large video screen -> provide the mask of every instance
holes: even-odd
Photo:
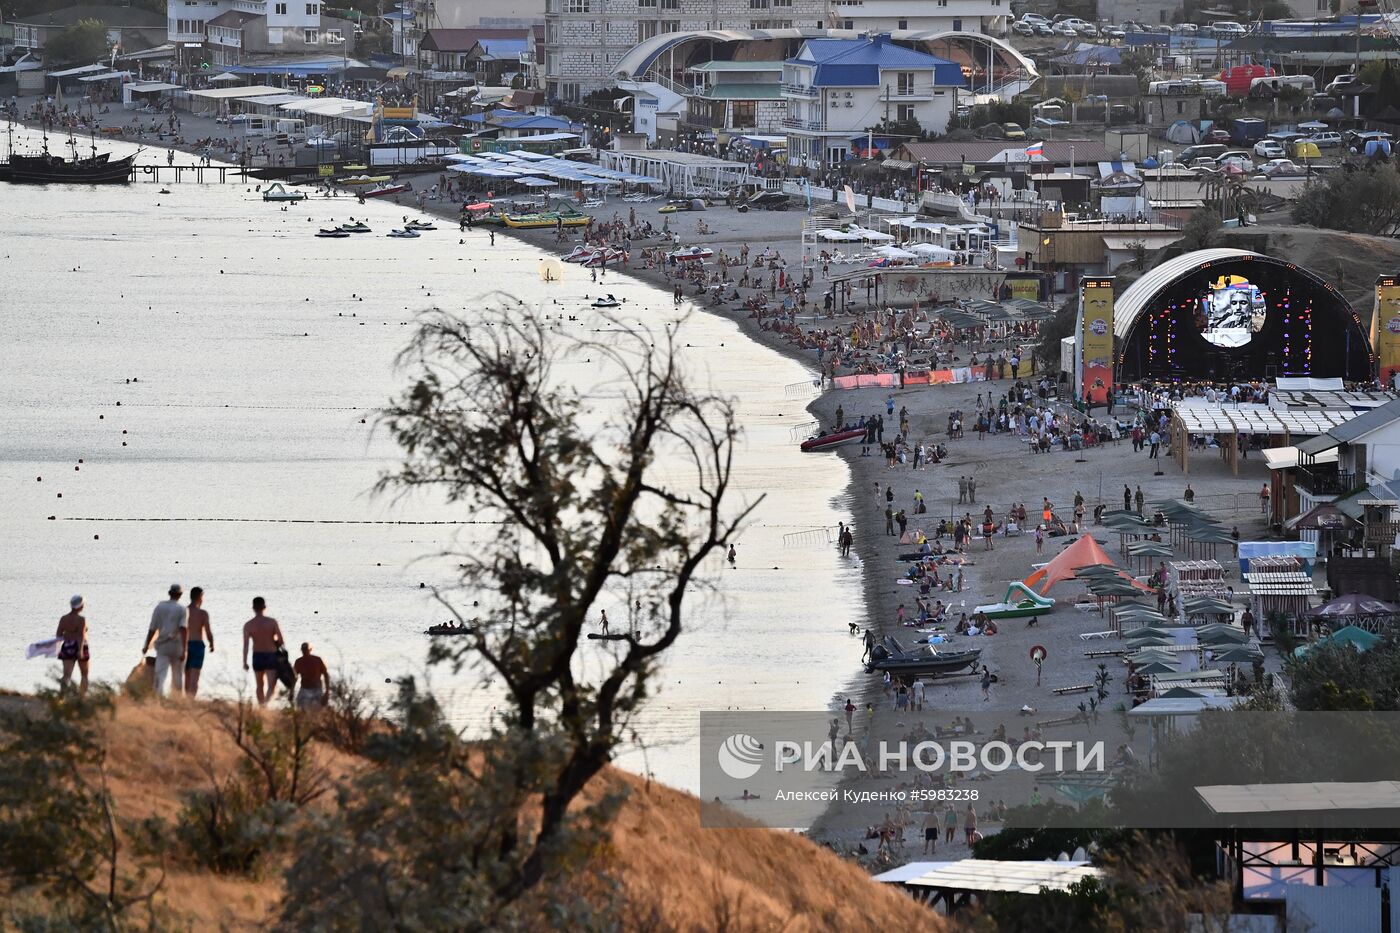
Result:
[[[1259,288],[1240,276],[1221,276],[1200,300],[1195,323],[1207,341],[1221,348],[1237,348],[1247,345],[1264,326],[1267,310],[1264,298]]]

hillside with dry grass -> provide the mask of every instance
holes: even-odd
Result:
[[[873,883],[862,870],[798,835],[756,828],[716,830],[700,828],[698,799],[611,768],[587,790],[590,797],[623,788],[627,795],[597,860],[621,885],[625,898],[628,927],[704,931],[939,929],[941,921],[898,891]],[[234,772],[243,754],[229,732],[229,707],[209,704],[158,705],[122,698],[106,730],[106,773],[118,817],[128,827],[155,816],[173,822],[191,794],[209,789],[212,779]],[[272,927],[282,895],[282,863],[263,865],[259,879],[194,869],[168,861],[154,903],[176,928],[250,930]],[[343,781],[365,765],[363,760],[317,741],[310,750],[317,771],[330,786]],[[142,853],[143,844],[124,838],[124,857],[144,861],[153,877],[161,872],[160,860]],[[326,792],[308,807],[334,807],[335,794]]]

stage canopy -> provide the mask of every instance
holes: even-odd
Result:
[[[1257,381],[1276,376],[1334,378],[1365,383],[1371,378],[1371,348],[1362,321],[1339,291],[1316,274],[1282,259],[1237,249],[1206,249],[1184,254],[1151,269],[1116,298],[1114,313],[1120,381],[1150,378],[1190,381]]]

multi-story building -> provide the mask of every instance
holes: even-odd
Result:
[[[354,23],[326,15],[321,0],[167,0],[167,40],[184,51],[197,45],[205,47],[216,65],[229,66],[241,64],[265,55],[292,55],[347,56],[352,53]]]
[[[82,20],[98,20],[106,26],[109,45],[122,47],[123,51],[138,51],[151,48],[162,41],[160,15],[147,10],[131,7],[99,5],[82,5],[55,10],[15,16],[12,22],[15,50],[22,52],[39,52],[44,48],[46,40],[62,32]]]
[[[613,70],[628,49],[661,34],[729,30],[843,29],[861,31],[959,32],[1000,35],[1006,31],[1010,0],[760,0],[545,0],[544,84],[548,97],[571,101],[613,84]]]
[[[944,134],[954,112],[957,90],[966,84],[960,65],[893,43],[888,34],[872,37],[853,39],[813,39],[805,42],[795,57],[784,62],[783,95],[788,107],[783,126],[788,138],[788,161],[792,167],[819,170],[849,158],[856,137],[881,125],[916,124],[927,133]]]
[[[663,33],[732,29],[826,28],[830,4],[829,0],[545,0],[545,37],[543,70],[547,97],[574,102],[594,91],[613,85],[613,71],[625,52],[639,43]]]
[[[1001,36],[1008,32],[1008,19],[1011,15],[1010,0],[883,0],[832,0],[828,24],[833,28],[857,29],[863,31],[970,32]]]

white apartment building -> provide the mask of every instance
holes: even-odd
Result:
[[[325,15],[322,0],[167,0],[167,39],[179,48],[207,47],[217,65],[235,65],[251,56],[269,54],[319,54],[335,56],[348,54],[351,49],[353,23]]]
[[[940,134],[946,131],[956,105],[957,90],[966,83],[958,64],[895,44],[887,33],[871,38],[806,40],[797,55],[784,63],[782,91],[788,107],[783,126],[788,139],[788,159],[791,166],[819,170],[847,159],[853,149],[852,140],[880,124],[917,122],[924,131]]]
[[[832,27],[882,32],[910,31],[925,32],[970,32],[1001,36],[1009,30],[1010,0],[832,0],[830,18]]]

